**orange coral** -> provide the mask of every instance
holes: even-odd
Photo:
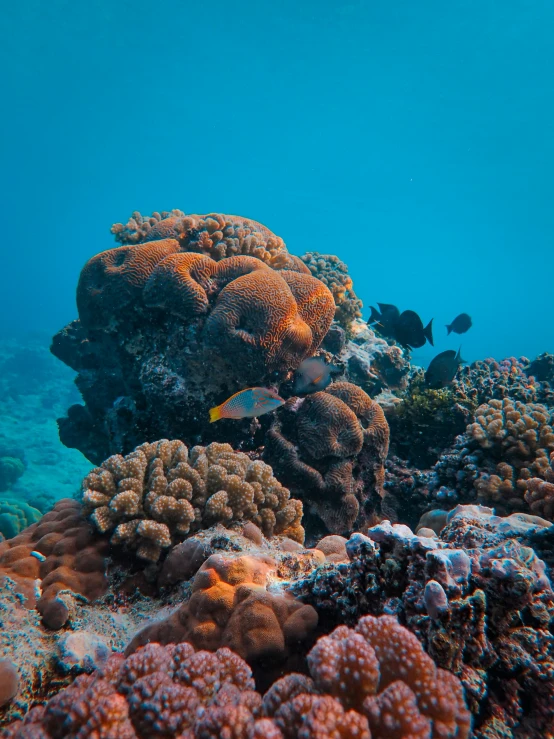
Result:
[[[107,585],[104,574],[105,566],[104,555],[108,546],[108,542],[94,534],[92,526],[81,514],[80,506],[76,501],[65,499],[58,502],[52,510],[16,537],[0,543],[0,579],[5,575],[15,581],[17,590],[26,597],[26,607],[38,609],[49,628],[57,629],[64,625],[70,614],[71,603],[61,591],[71,591],[94,601],[104,593]],[[40,580],[41,595],[37,593],[35,581]]]
[[[270,660],[278,662],[285,660],[290,650],[307,639],[317,624],[317,616],[313,607],[303,605],[287,594],[275,595],[268,592],[269,574],[276,566],[272,559],[246,556],[226,556],[218,554],[209,557],[199,570],[194,580],[191,599],[165,620],[146,627],[132,640],[127,653],[150,641],[157,641],[163,643],[189,641],[197,648],[214,650],[222,646],[228,646],[250,663]]]
[[[310,347],[310,354],[316,351],[330,327],[334,317],[335,307],[333,296],[325,285],[319,280],[311,276],[294,271],[281,271],[281,275],[288,285],[295,299],[299,314],[312,331],[312,343]]]
[[[128,246],[112,249],[97,254],[86,263],[81,272],[77,289],[77,305],[80,318],[83,324],[92,328],[108,326],[123,308],[140,300],[142,291],[155,268],[161,260],[179,251],[179,243],[171,238],[132,247]]]
[[[136,210],[126,225],[119,223],[113,225],[111,231],[121,244],[134,244],[157,239],[173,238],[178,240],[183,250],[203,253],[217,261],[224,258],[242,254],[250,255],[268,263],[280,254],[287,254],[286,248],[282,239],[271,232],[268,228],[254,220],[239,216],[212,213],[207,215],[187,214],[179,210],[154,214],[146,219]]]

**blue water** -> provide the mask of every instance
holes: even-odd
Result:
[[[307,1],[210,2],[103,0],[86,2],[28,0],[3,4],[0,43],[4,105],[1,120],[2,260],[0,302],[2,334],[19,336],[36,329],[53,332],[75,317],[74,292],[80,268],[91,255],[114,245],[108,229],[114,221],[126,221],[132,212],[180,208],[188,212],[235,212],[263,222],[284,238],[293,253],[315,250],[338,254],[348,265],[368,316],[370,302],[395,302],[437,322],[437,350],[457,345],[441,327],[462,310],[472,314],[475,326],[462,340],[465,359],[554,351],[553,311],[554,157],[554,4],[548,0],[484,0]],[[429,358],[429,349],[415,357]]]

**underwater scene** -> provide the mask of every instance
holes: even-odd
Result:
[[[554,81],[554,5],[543,0],[421,0],[278,0],[261,2],[110,0],[3,3],[0,43],[6,106],[1,126],[3,216],[0,346],[0,738],[5,739],[554,739]]]

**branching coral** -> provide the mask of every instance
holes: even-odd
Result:
[[[106,588],[104,555],[107,548],[107,541],[96,535],[88,521],[82,516],[79,503],[68,499],[57,503],[53,510],[15,537],[0,543],[0,578],[7,577],[15,581],[17,590],[25,597],[27,608],[36,607],[41,614],[45,623],[49,628],[58,629],[68,621],[72,607],[72,594],[77,594],[91,601],[103,594]]]
[[[268,435],[264,454],[280,476],[307,505],[309,512],[315,513],[325,526],[327,532],[342,533],[352,529],[357,518],[363,520],[370,517],[381,496],[384,477],[384,463],[388,451],[389,435],[388,426],[382,409],[357,386],[341,382],[330,385],[326,391],[318,392],[302,399],[292,398],[277,414]]]
[[[486,502],[500,503],[504,508],[520,510],[525,507],[524,496],[526,488],[526,481],[533,477],[543,478],[549,468],[549,455],[554,449],[554,434],[552,413],[545,406],[538,404],[525,404],[519,401],[503,400],[493,400],[479,407],[476,412],[476,422],[468,426],[467,433],[468,437],[479,445],[491,459],[497,462],[495,474],[481,473],[475,483],[479,499]]]
[[[214,650],[224,645],[232,649],[252,665],[263,665],[265,670],[273,664],[281,665],[290,656],[310,637],[317,623],[317,617],[313,607],[303,605],[287,594],[275,594],[266,589],[270,582],[270,573],[277,567],[272,558],[216,554],[210,556],[199,570],[194,580],[191,599],[166,619],[148,626],[135,636],[128,649],[128,653],[149,642],[156,641],[164,643],[189,641],[197,648]]]
[[[306,252],[301,258],[314,276],[320,280],[330,289],[336,304],[335,319],[349,332],[353,320],[361,317],[362,302],[356,295],[353,289],[353,282],[349,275],[347,266],[336,255],[321,254],[317,252]]]
[[[137,551],[137,557],[156,562],[164,550],[182,540],[187,533],[218,523],[228,524],[243,519],[250,520],[259,525],[265,535],[281,534],[302,542],[305,535],[301,525],[302,505],[300,501],[290,499],[290,494],[273,475],[271,467],[259,460],[253,461],[246,455],[235,451],[227,444],[213,443],[206,447],[198,446],[189,451],[181,441],[161,441],[142,445],[124,458],[119,455],[112,456],[85,478],[82,485],[84,510],[101,533],[112,532],[111,544],[122,544]]]
[[[524,498],[533,513],[550,520],[554,520],[554,451],[550,456],[550,467],[543,472],[544,477],[534,477],[521,481],[521,485],[525,488]]]
[[[178,240],[182,250],[202,253],[216,260],[241,254],[250,255],[267,262],[287,254],[283,240],[260,223],[244,217],[213,213],[205,215],[187,215],[179,210],[154,213],[149,217],[143,217],[139,212],[135,211],[126,225],[119,223],[113,225],[111,230],[120,244],[133,244],[169,238]]]

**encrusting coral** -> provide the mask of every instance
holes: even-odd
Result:
[[[39,520],[41,516],[41,512],[22,500],[7,496],[0,498],[0,534],[6,539],[12,538],[19,534],[23,529]]]
[[[292,673],[277,681],[263,697],[256,691],[251,671],[242,659],[225,647],[213,653],[197,651],[188,643],[163,646],[152,642],[125,659],[114,655],[96,674],[81,677],[42,707],[32,709],[23,721],[14,722],[4,734],[5,739],[83,739],[112,736],[121,739],[265,739],[325,739],[329,737],[351,739],[468,739],[471,721],[458,679],[437,667],[423,651],[418,641],[392,617],[368,617],[361,619],[355,630],[343,626],[319,640],[307,657],[311,676]]]
[[[70,616],[74,594],[93,601],[105,592],[107,585],[105,577],[105,556],[107,552],[108,542],[95,534],[92,526],[82,515],[78,501],[66,499],[57,503],[51,512],[13,538],[0,543],[0,582],[5,582],[4,578],[9,578],[15,582],[16,591],[24,595],[26,608],[36,608],[41,613],[44,622],[50,629],[58,629],[66,623]]]
[[[280,534],[300,542],[304,541],[304,531],[301,525],[302,502],[290,498],[290,494],[273,475],[272,467],[259,460],[251,460],[246,454],[235,452],[229,444],[212,443],[206,447],[197,446],[189,451],[182,441],[163,440],[144,444],[125,457],[114,455],[93,471],[82,481],[84,510],[101,534],[112,532],[111,543],[126,546],[136,551],[138,557],[155,562],[164,550],[183,540],[187,533],[219,523],[227,524],[241,520],[249,520],[257,524],[266,536]]]
[[[313,275],[324,283],[332,293],[336,306],[335,319],[346,331],[350,331],[353,320],[361,318],[362,301],[356,295],[353,289],[353,281],[349,275],[347,265],[336,256],[317,252],[306,252],[301,258]]]
[[[336,381],[326,389],[303,398],[292,398],[277,412],[267,437],[264,455],[279,476],[306,505],[306,512],[314,514],[323,522],[326,532],[340,534],[352,530],[355,522],[369,519],[383,496],[384,464],[388,451],[389,437],[388,425],[381,407],[360,388],[350,383]]]
[[[274,665],[281,665],[290,657],[294,658],[300,646],[309,639],[317,624],[317,614],[313,608],[298,602],[289,593],[273,593],[267,588],[271,571],[276,569],[276,563],[269,557],[214,554],[209,557],[199,570],[193,582],[191,598],[167,618],[147,626],[137,634],[127,649],[127,654],[149,642],[174,643],[189,641],[197,648],[212,651],[222,646],[229,647],[253,666],[262,666],[265,670]]]

